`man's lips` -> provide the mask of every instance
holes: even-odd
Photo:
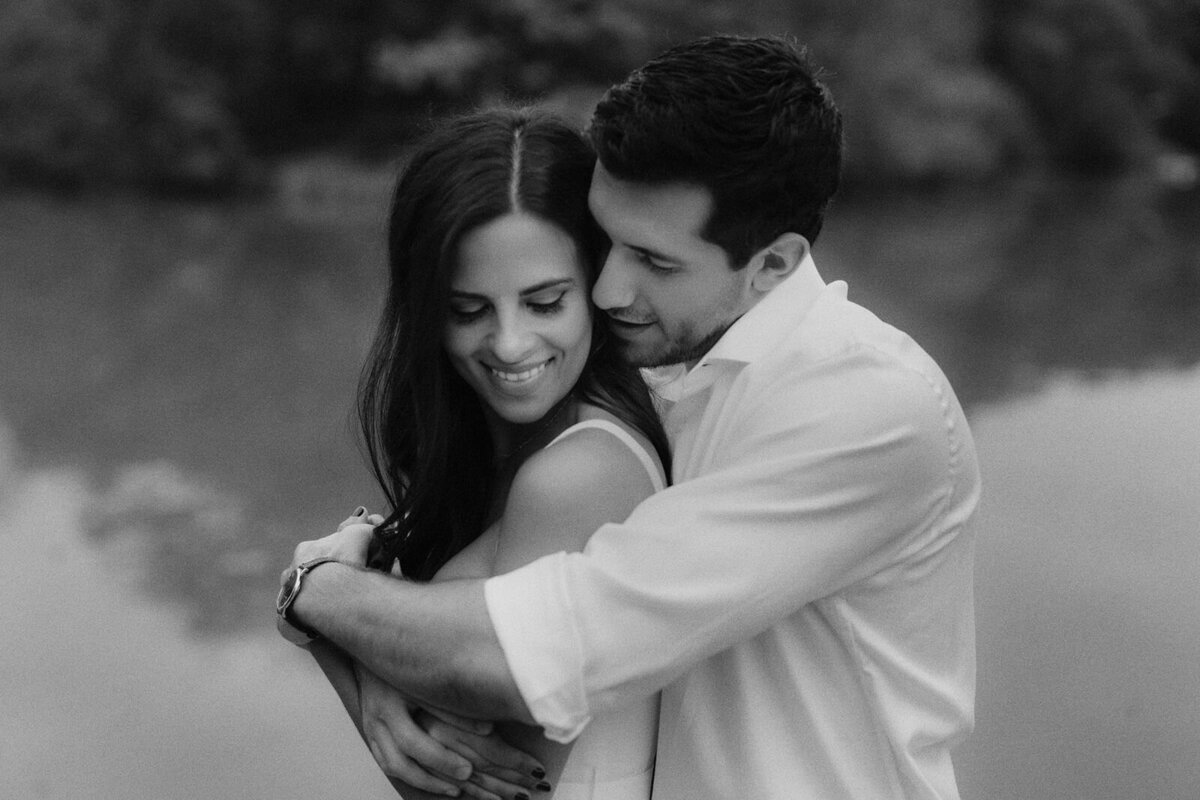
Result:
[[[633,331],[647,328],[655,323],[652,321],[646,321],[626,320],[609,315],[608,319],[610,324],[615,328],[625,330]]]

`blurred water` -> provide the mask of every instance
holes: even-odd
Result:
[[[272,631],[270,607],[275,579],[295,540],[327,530],[357,504],[380,505],[348,432],[354,379],[375,318],[381,284],[381,204],[367,204],[336,215],[263,202],[228,205],[18,197],[0,200],[0,592],[9,643],[0,656],[0,786],[13,798],[303,798],[392,796],[313,666]],[[991,800],[1195,798],[1200,787],[1200,595],[1194,589],[1200,550],[1200,234],[1200,199],[1129,182],[1030,186],[885,199],[844,198],[816,250],[826,278],[846,277],[853,296],[916,335],[943,364],[970,409],[986,480],[979,544],[979,725],[958,759],[964,796]]]

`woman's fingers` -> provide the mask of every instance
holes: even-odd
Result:
[[[349,517],[338,525],[337,530],[341,530],[348,525],[358,523],[363,523],[368,521],[368,515],[365,507],[359,506]]]
[[[540,796],[544,799],[550,790],[538,788],[549,784],[541,783],[532,787],[522,787],[481,771],[476,771],[463,786],[464,794],[474,797],[472,793],[472,786],[482,789],[485,794],[499,797],[503,800],[526,800],[527,798]]]

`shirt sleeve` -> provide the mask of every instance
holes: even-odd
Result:
[[[712,428],[700,473],[645,500],[624,523],[601,527],[582,553],[552,555],[486,582],[485,591],[490,616],[515,679],[533,716],[553,740],[568,741],[579,733],[595,712],[659,690],[696,663],[770,627],[805,604],[830,595],[928,547],[950,523],[944,519],[963,465],[959,409],[943,382],[866,346],[777,377],[742,374],[729,392],[738,411]]]

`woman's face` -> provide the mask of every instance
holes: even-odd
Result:
[[[448,316],[442,344],[453,366],[497,417],[510,423],[527,424],[541,419],[574,387],[583,369],[591,345],[591,308],[585,271],[572,238],[556,226],[530,214],[509,213],[471,231],[461,240],[456,271],[452,278]]]

